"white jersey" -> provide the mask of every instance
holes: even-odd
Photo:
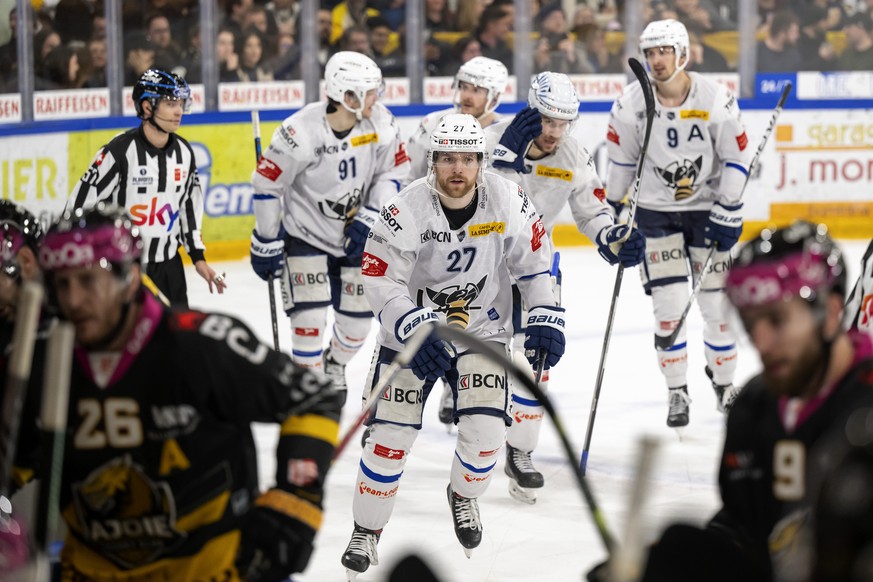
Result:
[[[365,294],[381,325],[378,340],[380,344],[395,350],[402,348],[396,329],[405,316],[420,307],[430,307],[443,322],[455,323],[478,338],[508,343],[512,334],[512,283],[517,284],[528,306],[556,305],[550,277],[552,249],[544,228],[531,201],[520,187],[497,174],[484,172],[485,186],[480,188],[475,214],[459,229],[451,229],[435,191],[422,179],[416,180],[383,208],[366,244],[362,267]]]
[[[871,241],[863,256],[860,275],[854,288],[848,298],[844,312],[846,329],[857,329],[873,336],[873,241]]]
[[[525,175],[508,168],[494,168],[495,171],[518,183],[533,201],[550,235],[564,206],[568,203],[578,229],[594,242],[601,229],[614,224],[611,209],[605,200],[605,191],[596,171],[593,161],[586,149],[573,137],[565,135],[554,152],[538,160],[525,159],[525,164],[531,171]],[[491,126],[485,132],[488,145],[496,145],[512,120],[505,120]]]
[[[739,204],[753,154],[735,97],[723,86],[690,71],[691,88],[683,104],[677,107],[665,107],[656,100],[656,109],[638,201],[640,207],[657,211],[678,211],[709,210],[716,200],[727,207]],[[644,96],[638,81],[626,86],[622,96],[614,103],[611,111],[607,137],[609,164],[607,175],[607,194],[610,200],[619,201],[624,197],[634,177],[643,142],[646,122]]]
[[[409,140],[408,149],[412,165],[411,175],[414,180],[426,176],[427,172],[427,157],[430,146],[430,137],[433,131],[438,125],[443,116],[452,113],[458,113],[459,109],[455,107],[433,112],[424,117],[419,125],[418,129],[413,133]],[[494,113],[492,125],[503,118]],[[488,140],[488,152],[494,145]]]
[[[252,177],[257,233],[264,238],[278,238],[280,222],[288,234],[334,256],[343,256],[344,229],[348,221],[357,213],[361,218],[375,220],[379,208],[409,182],[409,160],[394,117],[383,104],[375,103],[371,119],[362,119],[342,138],[336,136],[326,120],[326,102],[308,104],[285,120],[276,130]]]

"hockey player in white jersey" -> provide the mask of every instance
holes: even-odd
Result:
[[[409,152],[412,162],[412,179],[424,177],[428,171],[428,162],[427,157],[430,146],[430,136],[443,117],[450,113],[465,113],[475,116],[482,127],[486,128],[500,119],[500,115],[495,112],[508,83],[508,72],[506,66],[494,59],[480,56],[471,59],[460,66],[453,83],[453,107],[431,113],[423,118],[418,128],[409,140]]]
[[[281,122],[252,176],[256,224],[251,243],[252,268],[262,279],[281,276],[283,304],[292,326],[292,357],[298,365],[324,369],[339,390],[346,390],[345,367],[368,336],[372,314],[361,282],[361,258],[367,235],[384,202],[396,195],[408,181],[410,164],[396,121],[388,109],[377,101],[383,86],[382,73],[372,60],[357,52],[338,52],[328,62],[324,71],[328,102],[311,103]],[[327,312],[332,304],[336,321],[328,348],[323,351]]]
[[[512,283],[517,283],[524,300],[530,306],[525,347],[533,353],[543,353],[550,367],[558,362],[564,351],[564,312],[556,304],[549,273],[551,246],[535,208],[521,187],[496,174],[485,171],[487,155],[483,130],[470,114],[448,114],[432,135],[428,176],[414,182],[384,207],[366,245],[363,263],[365,293],[381,324],[368,384],[373,387],[407,339],[425,322],[438,319],[508,349],[512,331]],[[342,560],[351,579],[377,561],[376,545],[391,514],[406,461],[422,423],[422,409],[436,378],[445,378],[452,387],[456,402],[458,433],[447,494],[456,535],[468,554],[481,543],[483,529],[477,502],[489,484],[510,420],[506,369],[476,354],[460,352],[458,347],[431,335],[414,357],[409,368],[401,370],[381,396],[370,422],[371,433],[362,455],[354,493],[354,532]]]
[[[602,257],[611,264],[621,263],[626,267],[637,265],[644,259],[645,238],[639,230],[632,229],[626,242],[621,242],[628,233],[627,225],[616,225],[610,206],[605,201],[605,191],[588,152],[571,134],[573,125],[578,116],[579,100],[571,79],[562,73],[544,72],[536,76],[530,87],[527,106],[511,120],[503,120],[486,129],[487,143],[496,145],[493,156],[495,170],[522,186],[536,207],[550,237],[561,211],[568,202],[578,229],[596,244]],[[543,475],[532,465],[531,454],[537,445],[545,411],[540,402],[522,386],[514,386],[512,397],[513,424],[508,432],[505,471],[510,478],[509,489],[513,497],[528,503],[536,502],[536,490],[544,485]],[[523,352],[524,325],[524,307],[516,290],[514,294],[514,351]],[[549,379],[549,370],[543,370],[540,387],[545,390]],[[560,304],[560,270],[556,279],[556,297]]]
[[[697,300],[704,322],[703,334],[707,372],[715,389],[719,407],[729,406],[736,394],[733,385],[737,354],[736,336],[725,310],[724,285],[731,249],[741,234],[743,222],[741,197],[752,155],[736,99],[723,86],[684,69],[689,60],[689,42],[686,28],[675,20],[661,20],[646,25],[639,43],[655,91],[656,109],[635,221],[647,239],[646,258],[641,274],[646,293],[652,296],[655,320],[655,340],[658,362],[669,389],[667,426],[679,428],[689,424],[689,401],[686,376],[688,361],[685,326],[671,347],[664,341],[676,327],[690,294],[688,279],[696,280],[711,246],[717,249]],[[643,93],[638,82],[631,83],[612,107],[607,136],[608,155],[607,192],[609,201],[620,211],[621,201],[633,180],[642,145],[646,123]]]
[[[861,272],[855,285],[846,302],[844,313],[844,327],[849,330],[858,330],[873,336],[873,241],[872,239],[863,256],[861,263]]]
[[[428,153],[430,149],[430,137],[444,116],[450,113],[463,113],[472,115],[477,118],[482,128],[486,128],[500,120],[500,116],[495,111],[507,86],[508,78],[507,68],[500,61],[480,56],[471,59],[460,66],[453,83],[453,107],[431,113],[423,118],[418,128],[409,141],[409,150],[412,166],[412,178],[417,179],[426,176],[428,171]],[[452,391],[445,384],[439,406],[439,419],[450,428],[453,422],[453,402]]]

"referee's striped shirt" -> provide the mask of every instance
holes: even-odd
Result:
[[[91,207],[102,201],[124,207],[141,232],[144,244],[143,263],[156,263],[169,260],[176,256],[180,242],[194,263],[204,259],[205,248],[201,235],[203,196],[195,164],[193,150],[185,139],[172,133],[164,149],[159,149],[148,143],[141,126],[118,135],[102,148],[74,188],[70,198],[73,207]]]

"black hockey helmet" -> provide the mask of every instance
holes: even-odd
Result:
[[[125,277],[131,265],[139,261],[141,257],[143,245],[139,230],[121,207],[99,203],[95,207],[87,209],[79,208],[65,211],[48,230],[40,247],[39,259],[43,271],[49,276],[53,271],[97,265]]]
[[[179,100],[183,102],[183,109],[186,114],[189,110],[191,93],[189,86],[183,78],[176,74],[156,69],[149,69],[142,74],[134,87],[132,97],[138,117],[143,118],[144,113],[141,101],[148,100],[152,105],[152,112],[157,106],[157,102],[162,99]]]
[[[17,277],[19,273],[18,253],[21,248],[26,245],[36,254],[44,233],[41,224],[32,214],[22,207],[4,199],[0,199],[0,268],[11,277]]]
[[[761,305],[798,296],[815,305],[819,298],[824,299],[831,292],[846,295],[846,266],[842,253],[829,235],[827,225],[798,221],[787,227],[774,229],[765,229],[753,240],[743,246],[729,271],[726,287],[729,299],[738,308]]]

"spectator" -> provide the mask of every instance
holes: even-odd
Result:
[[[9,41],[0,47],[0,86],[4,92],[9,91],[5,86],[15,79],[17,84],[17,12],[14,4],[9,12],[9,26],[11,35]]]
[[[173,41],[170,22],[167,16],[162,13],[153,13],[146,19],[146,37],[152,44],[155,48],[155,66],[160,69],[165,70],[170,70],[174,67],[180,64],[181,56],[181,51],[178,45]]]
[[[289,33],[280,32],[277,41],[277,47],[275,56],[268,67],[273,71],[273,79],[285,81],[298,79],[301,77],[300,64],[300,52],[299,48],[295,43],[293,35]]]
[[[237,70],[239,66],[239,58],[236,49],[237,42],[235,33],[233,29],[229,27],[222,27],[219,31],[216,38],[216,56],[219,66],[219,82],[235,82],[239,81]]]
[[[262,65],[264,61],[264,50],[265,42],[263,34],[255,28],[250,28],[245,31],[237,43],[236,51],[240,56],[237,71],[238,80],[242,82],[265,82],[274,80],[272,72]]]
[[[573,19],[573,29],[584,24],[593,24],[596,22],[595,18],[595,14],[592,8],[586,4],[581,4],[576,9]]]
[[[716,50],[704,44],[702,40],[702,35],[697,25],[688,26],[690,59],[688,66],[689,70],[701,73],[717,73],[726,72],[730,70],[726,60],[722,54]]]
[[[481,46],[482,55],[499,61],[507,65],[510,74],[512,74],[513,53],[509,47],[506,38],[513,24],[511,13],[501,6],[492,4],[483,10],[475,35]]]
[[[182,53],[181,66],[171,67],[191,84],[198,84],[202,82],[202,60],[200,26],[198,22],[190,26],[187,35],[188,39],[188,48]]]
[[[68,43],[75,40],[85,42],[91,38],[93,22],[93,4],[85,0],[60,0],[56,6],[53,26],[60,35],[63,42]]]
[[[135,32],[128,35],[125,45],[126,51],[125,86],[132,86],[136,84],[144,72],[153,67],[155,56],[155,46],[148,40],[143,32]]]
[[[76,83],[79,71],[79,61],[75,50],[65,45],[61,45],[54,48],[46,57],[41,75],[36,81],[36,88],[43,90],[71,89],[76,88]]]
[[[241,36],[243,29],[243,21],[245,14],[253,4],[253,0],[228,0],[226,7],[226,15],[222,26],[231,29],[237,38]]]
[[[332,45],[338,43],[345,30],[354,25],[364,26],[366,22],[367,18],[380,15],[378,11],[367,7],[366,0],[344,0],[334,7],[331,14],[332,22],[332,28],[330,40]]]
[[[294,34],[296,20],[299,14],[300,6],[296,0],[272,0],[265,5],[276,25],[279,34]]]
[[[331,37],[333,25],[332,18],[332,12],[324,8],[320,8],[317,15],[318,23],[318,39],[319,43],[318,60],[321,66],[322,72],[331,54]],[[298,19],[298,28],[300,23]],[[297,38],[300,38],[298,33]]]
[[[96,10],[92,20],[92,27],[91,38],[93,39],[97,38],[102,39],[106,39],[106,22],[105,13]]]
[[[844,27],[844,31],[846,39],[846,47],[837,62],[837,69],[845,71],[868,71],[873,70],[873,38],[870,37],[873,30],[873,22],[868,14],[861,12],[857,12],[846,20]]]
[[[97,37],[89,41],[87,45],[91,57],[92,69],[90,76],[86,79],[83,86],[87,88],[106,87],[107,85],[106,71],[107,57],[106,43],[105,38]]]
[[[345,29],[337,45],[337,51],[350,51],[360,53],[372,58],[372,49],[370,43],[368,30],[363,26],[353,25]]]
[[[424,13],[425,11],[425,29],[431,32],[456,31],[458,26],[455,15],[450,8],[447,0],[425,0]]]
[[[460,32],[474,33],[479,25],[481,16],[485,8],[488,4],[488,0],[467,0],[458,4],[457,25]],[[451,73],[453,76],[456,71],[454,70]]]
[[[678,15],[678,20],[687,24],[694,23],[701,27],[705,32],[709,32],[721,30],[733,30],[737,27],[731,22],[721,18],[715,5],[709,0],[674,0],[674,7]]]
[[[757,66],[758,72],[793,72],[801,69],[801,58],[797,43],[799,36],[799,21],[796,15],[790,10],[782,10],[774,14],[765,39],[757,43]]]
[[[371,8],[375,9],[379,12],[380,16],[387,20],[392,29],[397,30],[402,33],[405,29],[405,16],[406,0],[367,0],[367,5]]]
[[[832,45],[828,41],[826,35],[828,24],[828,15],[826,9],[815,5],[804,6],[799,10],[800,30],[798,45],[804,69],[824,71],[833,69],[836,63],[837,56]]]
[[[566,17],[559,1],[541,7],[536,19],[539,25],[540,38],[537,42],[534,58],[536,71],[548,71],[566,74],[576,74],[593,73],[593,68],[587,60],[587,55],[583,43],[575,43],[567,33]]]
[[[585,46],[585,51],[592,66],[595,73],[603,74],[624,73],[624,65],[622,56],[610,53],[606,44],[604,31],[598,24],[590,24],[577,27],[574,31],[577,37],[577,43],[580,38]]]
[[[432,63],[436,68],[434,76],[454,76],[459,68],[462,64],[477,56],[482,56],[481,45],[474,37],[466,36],[460,39],[453,44],[450,49],[444,52],[444,58],[438,63]]]
[[[381,16],[367,19],[367,26],[369,30],[369,42],[373,59],[385,77],[403,77],[406,71],[405,62],[405,51],[401,50],[399,46],[391,46],[390,39],[391,30],[390,23]]]
[[[243,31],[253,27],[259,30],[266,39],[273,39],[277,37],[277,29],[274,21],[272,20],[270,12],[262,5],[254,4],[245,13],[243,19]]]
[[[34,71],[37,76],[44,76],[44,64],[47,57],[54,49],[62,45],[62,40],[59,34],[51,28],[43,28],[33,36],[33,45]]]

